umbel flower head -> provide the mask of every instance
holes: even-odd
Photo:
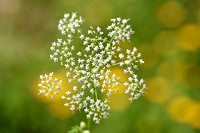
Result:
[[[41,89],[39,90],[39,94],[43,93],[43,95],[44,93],[46,97],[50,97],[49,96],[52,98],[56,97],[54,96],[57,95],[58,91],[61,91],[62,89],[60,85],[61,85],[62,81],[63,80],[59,80],[55,78],[53,80],[53,72],[48,75],[46,74],[44,75],[40,75],[41,82],[37,85],[43,89]]]
[[[109,97],[113,94],[113,90],[117,92],[120,90],[115,86],[121,84],[126,88],[125,92],[131,96],[128,100],[132,101],[139,98],[144,92],[146,88],[146,86],[143,79],[139,79],[135,71],[138,70],[138,66],[143,64],[144,62],[140,54],[135,47],[132,49],[127,49],[125,54],[121,50],[120,43],[126,41],[130,41],[131,36],[134,32],[131,27],[128,23],[129,19],[120,19],[122,18],[111,19],[111,25],[107,26],[108,34],[106,38],[104,34],[100,27],[91,27],[85,35],[81,33],[81,25],[83,21],[81,17],[77,17],[76,13],[72,13],[72,15],[68,14],[65,14],[63,20],[62,18],[59,22],[58,28],[64,38],[65,39],[59,39],[55,42],[53,42],[50,48],[51,52],[50,57],[54,62],[58,62],[68,70],[66,73],[66,80],[62,82],[67,82],[71,83],[73,80],[77,80],[80,84],[80,86],[73,86],[73,91],[67,91],[65,96],[63,94],[62,99],[66,100],[65,106],[69,106],[72,111],[76,110],[80,110],[85,112],[88,119],[92,119],[95,123],[99,123],[101,119],[106,118],[109,114],[110,106],[108,105]],[[61,84],[61,80],[54,79],[56,81],[48,82],[52,80],[52,74],[49,75],[41,76],[42,81],[39,85],[41,88],[40,93],[44,93],[46,97],[50,95],[49,94],[52,90],[52,86],[60,90],[59,85]],[[130,76],[126,82],[122,82],[115,74],[111,74],[110,68],[114,66],[120,66],[124,72]],[[81,46],[74,43],[73,41],[78,39],[82,42]],[[51,95],[52,99],[59,91],[57,91]],[[46,81],[42,80],[44,76]],[[122,59],[119,61],[115,58]]]

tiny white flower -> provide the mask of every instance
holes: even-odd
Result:
[[[124,57],[124,56],[121,52],[119,55],[120,60],[121,59],[125,58]]]
[[[80,38],[81,40],[84,39],[84,35],[81,35]]]

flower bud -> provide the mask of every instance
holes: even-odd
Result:
[[[85,128],[86,126],[85,122],[81,121],[80,126],[81,129]]]
[[[90,131],[88,130],[84,130],[83,133],[90,133]]]

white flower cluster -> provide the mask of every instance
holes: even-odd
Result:
[[[62,80],[59,80],[55,78],[54,80],[53,78],[53,72],[48,75],[46,74],[44,75],[40,75],[41,82],[37,85],[43,89],[41,89],[39,90],[39,94],[45,94],[46,97],[50,97],[49,96],[52,98],[56,97],[54,96],[57,95],[58,91],[61,91],[62,90],[61,86]]]
[[[64,36],[65,35],[66,35],[67,32],[69,38],[71,38],[71,33],[75,33],[77,29],[78,32],[82,32],[80,31],[82,30],[78,29],[80,27],[80,23],[81,25],[83,21],[81,17],[77,18],[77,17],[76,13],[72,13],[72,15],[70,19],[70,14],[64,14],[64,18],[62,19],[60,19],[59,23],[58,28]]]
[[[50,59],[51,59],[55,62],[61,61],[61,65],[63,65],[63,61],[69,61],[67,62],[71,61],[66,59],[70,59],[69,57],[72,56],[72,51],[74,50],[74,46],[69,47],[69,46],[72,42],[73,34],[77,33],[75,32],[81,33],[80,25],[81,25],[83,21],[81,17],[77,18],[77,17],[76,13],[72,13],[71,17],[70,19],[70,14],[65,14],[63,19],[60,19],[58,27],[59,30],[61,31],[62,35],[66,35],[67,32],[67,37],[65,37],[65,40],[60,39],[59,38],[57,42],[53,42],[51,47],[50,49],[53,53],[54,54],[50,54]],[[67,64],[66,68],[70,67]],[[74,62],[72,62],[72,67],[74,64]]]
[[[110,106],[108,105],[109,99],[113,92],[114,91],[118,92],[120,90],[116,86],[122,84],[126,88],[125,93],[129,94],[130,96],[129,100],[132,101],[139,98],[142,93],[143,95],[146,86],[143,79],[139,79],[135,71],[138,70],[138,65],[145,63],[141,58],[141,54],[137,52],[136,47],[131,50],[127,49],[126,53],[122,53],[120,46],[116,45],[123,41],[130,41],[130,36],[134,33],[130,25],[127,25],[128,19],[120,19],[122,18],[111,19],[112,24],[107,27],[108,32],[107,38],[103,37],[103,33],[100,27],[95,28],[91,27],[90,28],[87,35],[81,34],[80,29],[80,25],[82,22],[81,16],[79,19],[75,19],[77,15],[73,12],[71,19],[68,20],[70,14],[65,14],[64,19],[61,20],[58,27],[61,31],[62,35],[67,36],[65,40],[59,38],[57,42],[52,43],[51,50],[53,52],[49,57],[55,62],[59,62],[64,65],[67,70],[70,70],[66,74],[67,79],[69,83],[76,79],[81,85],[79,86],[73,86],[73,91],[67,91],[65,95],[61,98],[66,100],[65,106],[69,106],[71,110],[83,110],[86,114],[87,119],[93,119],[94,122],[99,123],[102,118],[106,118],[109,114]],[[122,82],[115,74],[111,74],[112,72],[110,68],[114,66],[119,66],[123,68],[124,72],[130,76],[126,82]],[[81,46],[82,50],[71,42],[73,42],[72,33],[75,33],[75,31],[78,31],[79,37],[74,39],[80,39],[83,45]],[[122,61],[115,60],[118,56]],[[47,91],[43,92],[47,94]],[[115,89],[113,90],[113,86]]]
[[[110,31],[108,35],[109,37],[113,37],[113,41],[112,42],[113,44],[118,43],[122,40],[123,41],[128,40],[129,42],[130,38],[130,35],[134,33],[134,30],[133,32],[130,25],[127,25],[127,23],[129,20],[130,19],[125,19],[117,18],[115,19],[111,19],[112,24],[111,25],[107,27],[107,31],[108,30]]]

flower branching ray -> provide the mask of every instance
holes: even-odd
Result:
[[[122,53],[121,50],[120,43],[126,41],[130,41],[131,36],[134,32],[131,27],[128,23],[129,19],[120,19],[122,18],[111,19],[111,24],[106,28],[109,32],[105,39],[104,34],[100,27],[90,27],[87,34],[85,35],[82,34],[81,25],[83,21],[82,17],[77,17],[77,13],[72,13],[72,15],[68,14],[64,14],[64,18],[59,21],[58,29],[65,38],[66,39],[58,39],[57,42],[53,42],[50,48],[51,52],[50,57],[54,62],[58,62],[62,65],[67,69],[66,76],[67,82],[71,83],[74,80],[76,80],[82,85],[78,86],[73,86],[73,91],[67,91],[65,95],[62,96],[62,99],[66,100],[65,106],[69,106],[72,111],[77,110],[81,110],[85,112],[87,119],[92,119],[96,123],[100,123],[100,120],[108,117],[110,109],[109,102],[109,98],[115,90],[117,93],[119,90],[116,86],[121,84],[126,88],[125,93],[129,94],[130,96],[128,100],[132,101],[139,98],[144,92],[146,88],[146,86],[143,79],[139,79],[138,75],[134,72],[139,69],[137,68],[144,63],[143,59],[141,57],[141,53],[139,53],[135,47],[132,49],[127,49],[126,53]],[[50,83],[49,80],[53,80],[52,78],[53,72],[49,75],[41,76],[42,82],[38,85],[42,88],[39,93],[44,93],[47,98],[52,90],[52,86],[58,90],[53,93],[50,97],[54,97],[58,93],[60,88],[59,86],[63,81],[55,79],[54,81]],[[123,68],[124,72],[130,75],[126,82],[122,82],[119,77],[114,74],[111,75],[111,71],[110,68],[114,66],[119,66]],[[75,34],[78,34],[78,37],[82,43],[81,49],[83,50],[77,51],[81,48],[77,48],[73,43]],[[124,60],[120,61],[116,61],[116,57]],[[113,89],[111,88],[116,87]]]

